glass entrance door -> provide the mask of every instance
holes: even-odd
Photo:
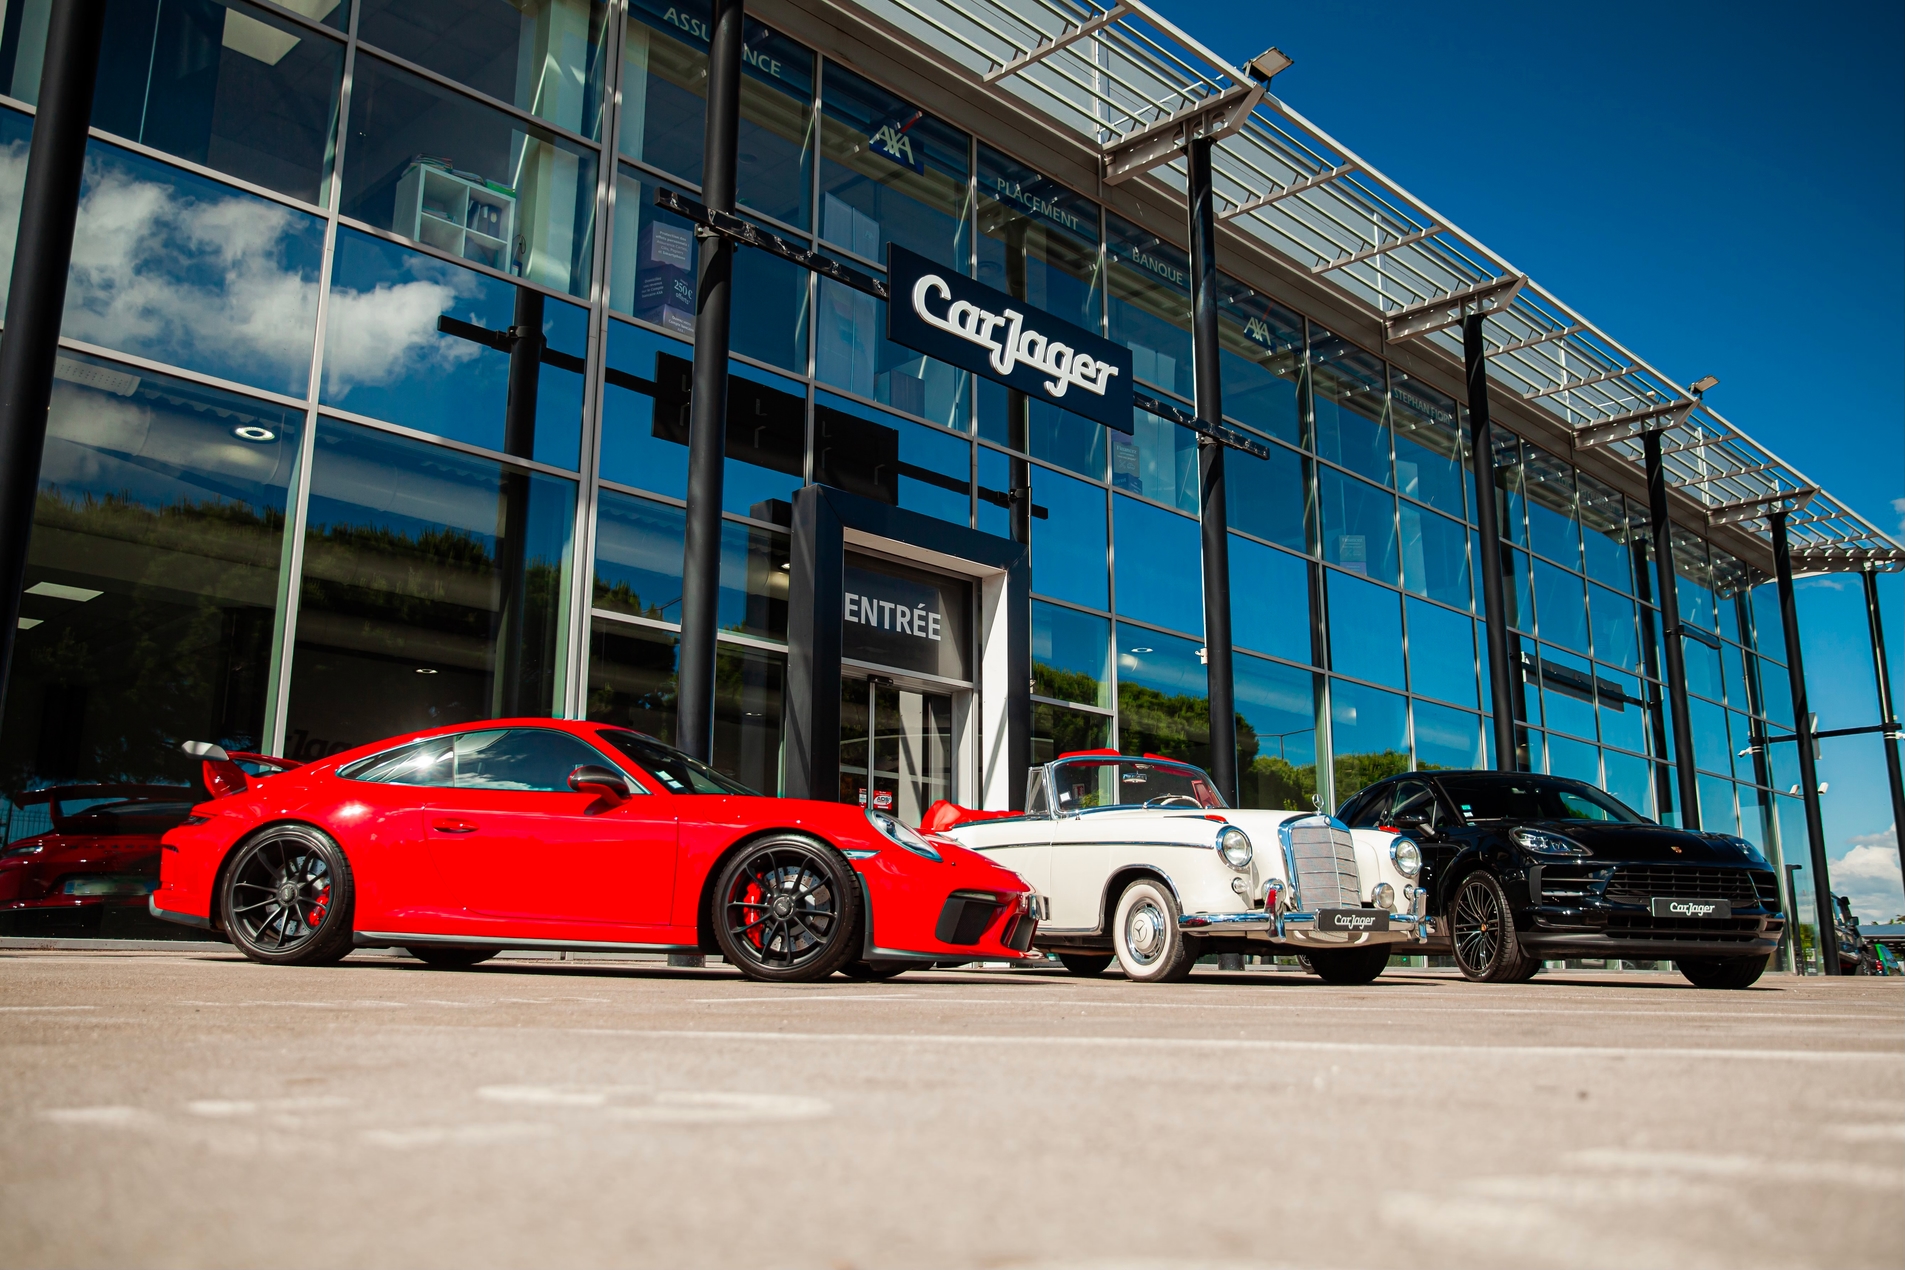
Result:
[[[907,825],[917,825],[932,802],[941,799],[957,801],[956,762],[956,723],[959,692],[910,687],[886,677],[845,675],[842,680],[840,781],[842,801],[887,811]]]

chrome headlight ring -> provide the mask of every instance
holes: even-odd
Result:
[[[1413,880],[1419,875],[1422,863],[1422,854],[1419,845],[1413,840],[1405,836],[1392,837],[1389,847],[1389,856],[1398,873],[1405,878]]]
[[[1229,867],[1240,872],[1249,868],[1254,854],[1253,844],[1245,831],[1235,825],[1227,825],[1218,831],[1214,845],[1220,856]]]

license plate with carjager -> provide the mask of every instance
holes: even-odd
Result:
[[[1389,929],[1387,920],[1390,915],[1388,910],[1370,908],[1366,909],[1319,909],[1317,929],[1321,931],[1354,933],[1385,932]]]
[[[1690,898],[1654,897],[1651,901],[1651,914],[1655,917],[1682,918],[1731,918],[1731,904],[1725,900]]]

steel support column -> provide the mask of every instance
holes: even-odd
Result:
[[[1190,255],[1195,401],[1198,417],[1210,430],[1198,439],[1204,618],[1209,724],[1209,772],[1228,802],[1236,806],[1239,797],[1235,716],[1224,445],[1212,433],[1221,427],[1223,419],[1217,308],[1217,269],[1210,138],[1198,138],[1188,147]]]
[[[1901,871],[1905,876],[1905,836],[1905,800],[1905,779],[1901,773],[1898,724],[1889,677],[1889,661],[1885,643],[1875,569],[1869,563],[1862,572],[1881,723],[1886,729],[1882,736],[1894,821],[1895,846],[1900,853]]]
[[[50,8],[39,95],[25,178],[0,358],[0,703],[2,707],[15,641],[37,496],[107,0],[62,0]]]
[[[1787,531],[1787,510],[1772,512],[1769,517],[1795,727],[1795,741],[1799,759],[1800,784],[1806,822],[1815,895],[1818,946],[1826,975],[1840,974],[1834,911],[1819,794],[1814,748]]]
[[[1474,311],[1463,318],[1464,348],[1471,437],[1471,458],[1476,498],[1476,522],[1480,539],[1480,564],[1493,717],[1494,745],[1497,771],[1519,771],[1514,678],[1519,668],[1511,664],[1495,488],[1486,364],[1486,350],[1483,338],[1484,314]]]
[[[1644,463],[1649,496],[1650,524],[1654,547],[1666,688],[1672,725],[1679,799],[1680,826],[1694,830],[1701,828],[1691,715],[1687,697],[1680,614],[1677,602],[1677,580],[1673,560],[1670,509],[1661,451],[1661,430],[1649,429],[1643,435]]]
[[[689,459],[677,692],[676,744],[688,754],[706,761],[712,760],[727,387],[734,244],[728,237],[697,229],[700,251],[690,412]],[[743,48],[744,0],[712,0],[702,202],[711,210],[733,213],[735,207],[740,83]]]

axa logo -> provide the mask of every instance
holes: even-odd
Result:
[[[1274,347],[1273,335],[1268,325],[1263,319],[1253,317],[1247,321],[1243,332],[1247,338],[1265,347]]]
[[[922,116],[917,112],[902,124],[883,123],[868,138],[869,149],[919,174],[924,174],[924,152],[913,145],[907,130]]]

